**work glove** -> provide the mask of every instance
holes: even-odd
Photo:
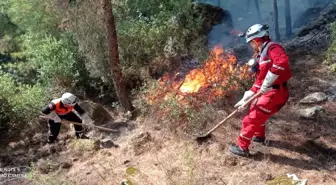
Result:
[[[280,76],[273,73],[270,71],[269,70],[264,80],[260,90],[262,94],[263,94],[271,90],[272,89],[271,85],[272,86],[275,81],[275,80]]]
[[[44,117],[46,117],[51,120],[52,120],[56,123],[60,123],[61,122],[61,118],[53,111],[51,112]]]
[[[245,91],[243,98],[237,103],[233,106],[236,108],[238,108],[238,112],[240,112],[244,111],[247,107],[248,106],[242,106],[255,94],[254,92],[249,90],[250,91]]]

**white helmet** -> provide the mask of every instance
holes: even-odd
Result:
[[[69,106],[74,106],[76,104],[76,100],[77,100],[76,96],[71,93],[67,93],[69,92],[65,93],[64,93],[61,98],[61,101],[64,105]]]
[[[246,43],[248,43],[252,40],[256,38],[261,38],[265,36],[269,36],[269,32],[268,30],[269,26],[268,25],[256,24],[252,26],[247,30],[247,32],[245,34]]]

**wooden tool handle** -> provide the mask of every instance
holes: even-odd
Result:
[[[253,96],[246,102],[241,106],[245,106],[249,104],[254,100],[259,97],[262,93],[260,91]]]
[[[211,133],[224,123],[232,117],[238,112],[238,108],[234,111],[224,119],[220,122],[214,127],[205,134],[207,135]],[[241,106],[246,106],[252,102],[254,100],[261,95],[261,92],[260,91],[253,96],[246,102]]]
[[[66,123],[71,124],[84,126],[93,127],[103,130],[108,131],[115,132],[119,132],[118,130],[106,128],[104,127],[94,125],[90,125],[81,123],[74,122],[66,120],[62,120],[62,123]],[[44,116],[39,116],[39,118],[46,119],[50,119]]]

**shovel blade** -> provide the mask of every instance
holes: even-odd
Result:
[[[203,135],[199,135],[196,137],[196,141],[199,143],[205,142],[206,141],[211,138],[211,134],[201,134]]]

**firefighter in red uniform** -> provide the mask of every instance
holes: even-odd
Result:
[[[235,106],[240,112],[247,108],[242,106],[247,100],[260,91],[263,94],[255,100],[251,105],[247,115],[243,118],[241,131],[238,140],[238,145],[229,146],[229,151],[236,155],[248,157],[249,153],[248,148],[253,138],[254,142],[265,143],[265,124],[268,119],[285,105],[289,98],[289,94],[287,86],[287,82],[292,76],[289,65],[288,57],[283,47],[280,45],[271,41],[269,37],[268,25],[255,24],[251,27],[248,30],[244,35],[247,43],[251,46],[256,54],[254,58],[249,61],[248,64],[255,73],[256,77],[255,81],[251,89],[245,92],[243,97]]]
[[[82,123],[82,119],[77,116],[73,111],[75,110],[79,115],[84,116],[86,115],[84,110],[77,104],[77,100],[76,96],[70,93],[64,93],[61,98],[55,99],[50,102],[47,106],[43,108],[42,113],[46,115],[49,119],[48,118],[49,130],[48,143],[53,143],[57,141],[57,139],[60,129],[61,124],[61,120],[63,119],[74,122],[81,123]],[[88,139],[88,137],[83,134],[83,127],[80,125],[74,125],[76,137],[82,139]]]

